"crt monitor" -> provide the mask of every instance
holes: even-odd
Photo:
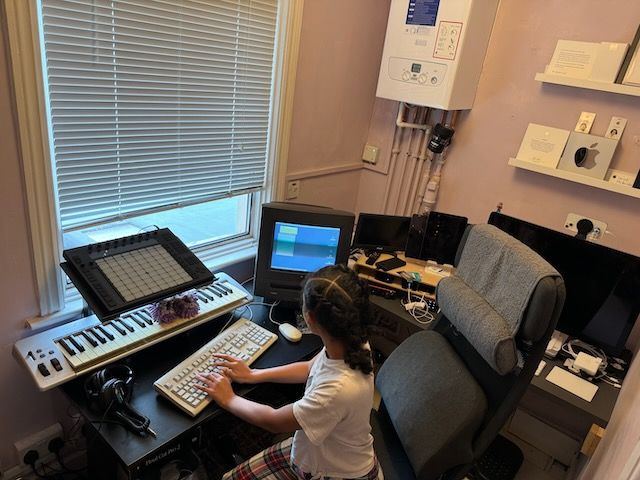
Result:
[[[348,264],[349,248],[355,218],[353,213],[317,206],[278,202],[263,204],[258,249],[255,268],[254,293],[268,299],[284,302],[299,302],[302,282],[306,275],[324,266],[338,264]]]
[[[361,248],[365,250],[387,252],[404,251],[406,244],[411,220],[410,217],[363,213],[359,214],[353,241],[352,248]]]
[[[622,352],[629,334],[640,312],[640,258],[627,253],[622,252],[499,213],[494,212],[490,215],[489,222],[524,243],[539,254],[558,270],[564,279],[566,288],[566,298],[563,310],[557,324],[556,329],[602,349],[607,354],[617,356]]]

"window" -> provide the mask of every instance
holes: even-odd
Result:
[[[253,240],[258,203],[269,197],[270,158],[276,158],[279,147],[277,127],[286,130],[284,101],[292,94],[282,95],[286,80],[297,51],[287,46],[298,35],[302,12],[294,12],[293,2],[279,0],[51,0],[30,1],[8,0],[6,4],[20,131],[41,121],[49,132],[40,139],[46,146],[39,157],[33,136],[21,138],[26,165],[25,172],[30,213],[35,211],[34,252],[52,239],[58,246],[34,258],[43,314],[57,309],[51,280],[61,276],[57,263],[62,249],[124,235],[155,226],[168,227],[204,258],[212,260],[217,244],[228,252],[231,245]],[[42,83],[37,99],[47,106],[47,119],[34,107],[28,87],[39,86],[37,68],[33,79],[24,51],[37,52],[41,47]],[[27,18],[40,24],[40,45],[35,34],[31,45],[18,30]],[[58,281],[58,291],[63,289],[64,281]]]

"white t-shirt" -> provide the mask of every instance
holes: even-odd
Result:
[[[372,407],[374,386],[373,374],[367,375],[360,371],[352,369],[341,359],[329,359],[324,348],[314,360],[306,385],[304,397],[293,404],[293,414],[302,428],[295,433],[292,446],[291,457],[293,463],[305,472],[317,476],[345,478],[357,478],[365,475],[373,468],[374,462],[373,438],[369,421]]]

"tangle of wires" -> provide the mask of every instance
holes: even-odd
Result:
[[[406,299],[401,299],[401,303],[416,322],[422,325],[428,325],[435,319],[435,315],[429,310],[429,300],[423,292],[413,292],[410,287],[407,290],[407,294]]]
[[[593,381],[601,381],[610,385],[616,388],[621,388],[621,384],[620,380],[607,374],[606,370],[608,366],[608,357],[602,350],[578,339],[573,339],[564,343],[561,348],[564,354],[574,361],[580,352],[584,352],[601,360],[597,373],[592,378]]]

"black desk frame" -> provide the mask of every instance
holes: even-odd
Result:
[[[222,410],[213,402],[196,418],[192,418],[155,392],[153,385],[154,381],[214,337],[227,322],[229,315],[224,315],[201,326],[136,353],[125,361],[136,373],[131,405],[151,419],[151,426],[158,434],[156,438],[151,436],[141,437],[127,431],[120,425],[99,422],[103,420],[102,416],[90,410],[84,392],[85,376],[64,385],[63,390],[91,426],[88,430],[87,446],[89,467],[88,477],[94,479],[107,479],[126,478],[130,480],[143,478],[149,470],[165,463],[175,454],[189,445],[198,446],[201,427],[221,414]],[[320,338],[312,334],[305,334],[301,342],[294,344],[280,337],[251,367],[266,368],[295,362],[311,358],[322,346]],[[262,306],[253,306],[253,322],[277,334],[277,326],[268,320],[267,309]],[[244,396],[258,386],[235,385],[234,390]]]

